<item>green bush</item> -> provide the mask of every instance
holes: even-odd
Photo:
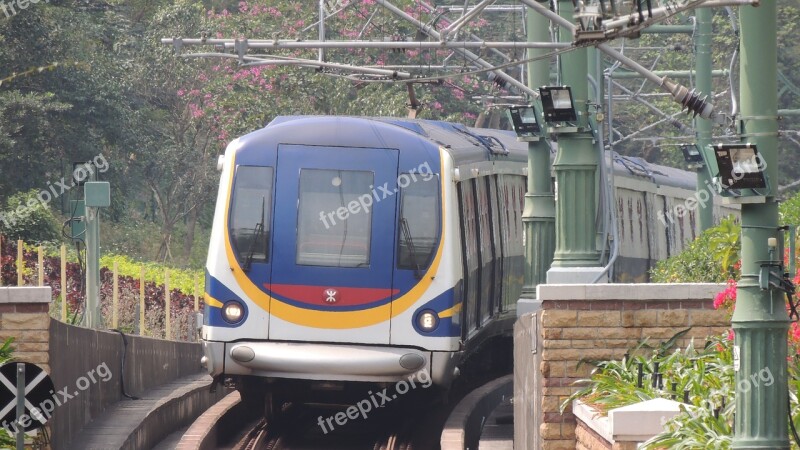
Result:
[[[57,241],[59,237],[59,226],[56,218],[46,202],[41,202],[37,196],[41,194],[37,189],[11,195],[7,200],[0,213],[0,234],[12,239],[21,239],[28,243],[41,243]],[[48,192],[48,196],[43,198],[50,198]]]
[[[724,282],[737,276],[740,247],[739,241],[740,233],[740,226],[734,222],[732,216],[722,220],[720,225],[706,230],[699,236],[682,252],[665,260],[659,261],[651,273],[651,277],[654,282],[665,283],[692,282]]]

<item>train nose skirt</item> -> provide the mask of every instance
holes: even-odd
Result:
[[[256,371],[302,375],[326,375],[340,376],[356,374],[367,376],[389,377],[406,375],[422,369],[428,364],[429,354],[415,349],[361,346],[266,342],[249,342],[231,345],[229,352],[230,359],[240,365]]]

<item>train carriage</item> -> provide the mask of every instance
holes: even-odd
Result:
[[[436,386],[449,387],[463,358],[490,342],[509,347],[516,303],[520,296],[524,273],[522,212],[526,187],[527,147],[510,132],[469,128],[445,122],[401,119],[315,116],[311,117],[279,117],[264,128],[231,142],[220,162],[221,177],[207,265],[203,334],[204,364],[212,375],[234,377],[246,398],[260,399],[264,393],[273,411],[282,400],[359,382],[390,383],[425,370]],[[668,203],[659,190],[671,181],[635,173],[618,162],[614,169],[626,177],[625,189],[650,193],[643,201]],[[650,207],[639,207],[639,226],[672,238],[665,241],[674,253],[683,244],[674,240],[674,226],[657,224]],[[626,265],[644,257],[649,267],[656,252],[619,259]],[[690,195],[682,179],[675,180],[674,197]],[[639,229],[640,239],[650,239]],[[621,246],[639,251],[641,246]]]

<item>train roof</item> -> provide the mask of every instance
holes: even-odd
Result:
[[[527,161],[528,143],[518,141],[515,132],[502,130],[468,127],[461,124],[432,120],[382,117],[322,116],[278,116],[263,129],[246,135],[243,140],[254,139],[276,126],[299,120],[305,121],[296,125],[311,125],[316,133],[303,132],[303,140],[314,139],[314,134],[328,140],[334,135],[340,145],[359,147],[400,147],[421,139],[432,145],[444,147],[452,157],[456,166],[490,160],[521,162]],[[615,175],[648,180],[656,184],[694,190],[696,185],[696,175],[688,171],[650,163],[641,158],[625,156],[612,152]],[[296,131],[287,130],[286,136],[298,133],[294,127],[288,127]],[[555,157],[555,143],[551,147],[551,158]]]

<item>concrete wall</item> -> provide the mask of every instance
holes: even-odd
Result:
[[[127,394],[137,396],[150,389],[175,379],[198,373],[201,369],[202,348],[196,343],[169,341],[137,336],[126,336],[128,344],[126,352],[120,333],[94,330],[68,325],[52,319],[50,326],[50,359],[51,375],[57,391],[65,387],[74,397],[56,408],[51,423],[52,441],[56,450],[69,442],[82,427],[101,414],[111,404],[125,399],[122,392],[124,379],[124,388]],[[89,380],[89,388],[80,391],[79,380]],[[103,364],[112,374],[106,382],[100,377],[105,371]],[[96,382],[91,382],[89,373],[93,371]],[[123,370],[123,352],[125,357]]]
[[[530,315],[521,317],[515,333],[515,347],[529,349],[515,353],[515,381],[523,384],[515,387],[515,405],[521,403],[515,421],[515,448],[551,450],[575,449],[576,443],[576,420],[569,406],[562,415],[558,408],[568,396],[577,389],[573,384],[591,373],[592,365],[576,366],[581,359],[619,359],[640,340],[650,336],[652,343],[664,341],[680,330],[692,326],[691,330],[678,345],[683,348],[692,337],[700,339],[723,332],[731,326],[724,312],[713,310],[713,296],[726,287],[721,284],[599,284],[595,285],[539,285],[536,296],[541,303],[541,310],[534,314],[536,323],[530,323]],[[523,376],[521,367],[533,367],[534,375]]]

